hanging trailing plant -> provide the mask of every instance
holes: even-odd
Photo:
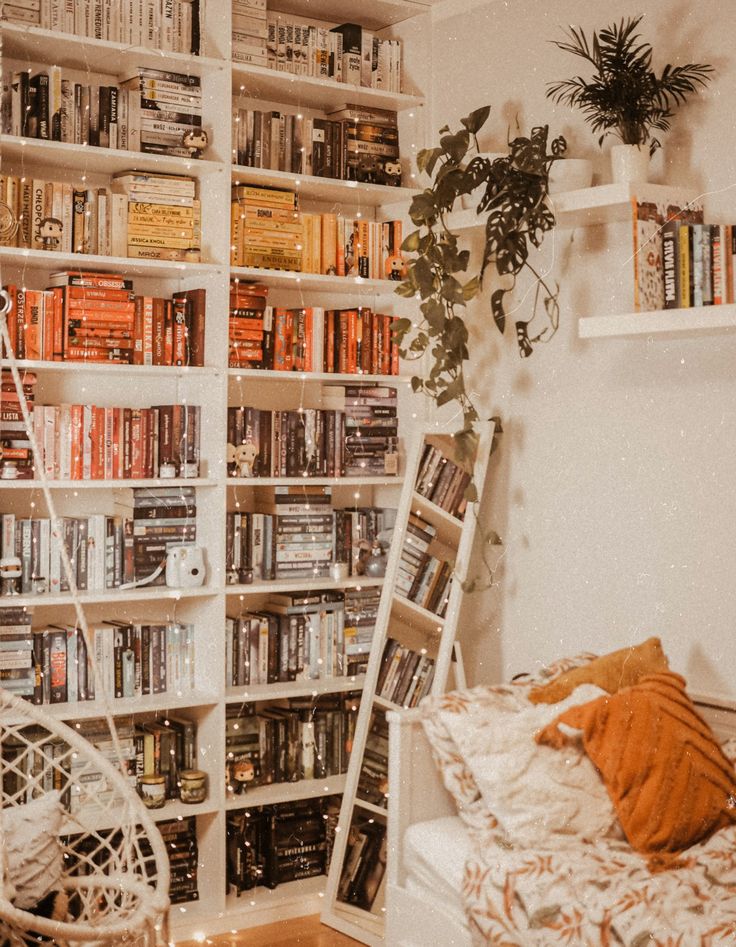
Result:
[[[491,113],[488,105],[460,120],[461,128],[453,133],[447,125],[439,130],[439,144],[417,154],[417,169],[431,178],[431,185],[413,198],[408,214],[417,228],[405,238],[401,249],[414,255],[408,263],[406,278],[395,291],[403,297],[420,299],[418,320],[399,319],[394,330],[402,357],[415,360],[428,353],[431,359],[428,371],[411,379],[414,392],[423,391],[440,406],[456,401],[463,422],[455,437],[460,457],[471,458],[475,455],[477,410],[465,386],[464,364],[468,359],[468,330],[464,317],[465,305],[479,294],[488,267],[492,265],[503,284],[491,294],[490,303],[494,323],[502,334],[506,325],[506,299],[522,270],[528,269],[537,282],[531,318],[515,322],[520,356],[530,356],[534,343],[550,339],[559,325],[558,286],[551,287],[529,260],[530,249],[540,247],[544,235],[556,221],[547,201],[550,167],[566,150],[564,138],[555,138],[548,153],[548,126],[533,128],[529,137],[518,136],[508,143],[509,153],[493,160],[478,154],[467,160],[469,152],[478,150],[477,134]],[[459,197],[477,192],[479,196],[477,214],[486,214],[485,241],[480,272],[465,279],[470,260],[470,251],[460,248],[458,236],[451,229],[448,217]],[[537,314],[540,295],[544,304],[545,324],[541,330],[531,334],[528,327]]]

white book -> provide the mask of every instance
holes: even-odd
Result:
[[[55,468],[59,479],[71,479],[72,453],[71,404],[61,404],[58,409],[58,418],[55,447],[56,461]]]
[[[60,409],[55,406],[35,406],[34,411],[34,432],[42,452],[44,472],[49,479],[60,479],[59,459],[57,455],[57,442],[59,435],[58,426],[60,422]],[[35,424],[37,416],[43,419],[42,440],[39,440]]]
[[[38,551],[38,560],[41,573],[40,577],[44,578],[48,581],[50,546],[51,525],[49,518],[42,518],[39,522]]]
[[[50,536],[49,559],[49,567],[48,586],[50,594],[58,594],[60,591],[61,579],[61,548],[63,540],[63,524],[60,519],[53,525]]]
[[[109,203],[110,225],[110,252],[113,257],[127,257],[128,225],[128,195],[111,193]]]

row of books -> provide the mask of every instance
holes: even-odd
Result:
[[[179,904],[199,900],[198,881],[199,854],[196,830],[196,817],[188,816],[156,823],[161,836],[168,856],[170,872],[169,897],[172,904]],[[142,855],[145,860],[151,853],[149,840],[145,837],[139,840]],[[156,864],[149,860],[148,865]]]
[[[139,46],[169,52],[190,52],[198,55],[200,49],[200,0],[169,0],[165,4],[146,0],[91,0],[85,3],[61,3],[56,0],[14,0],[13,4],[3,4],[2,19],[28,26],[38,26],[51,31],[119,43],[129,46]]]
[[[177,180],[185,182],[185,190],[176,191],[170,182],[175,176],[137,174],[130,172],[114,176],[111,188],[89,188],[82,184],[8,175],[0,179],[0,195],[10,210],[12,225],[3,231],[3,245],[56,252],[150,259],[199,261],[201,241],[201,210],[193,179],[176,176]]]
[[[348,218],[334,214],[299,213],[297,195],[293,192],[253,185],[235,184],[231,194],[231,265],[257,267],[332,275],[374,278],[402,279],[404,265],[401,253],[402,231],[401,221],[376,222],[358,218]]]
[[[10,369],[3,369],[0,375],[0,448],[2,452],[3,469],[7,467],[18,479],[30,479],[34,477],[34,461],[31,442],[23,418],[20,397],[21,393],[17,389]],[[21,376],[21,387],[29,412],[33,412],[37,376],[35,372],[22,371]]]
[[[196,542],[196,503],[193,487],[135,490],[130,516],[97,514],[76,517],[62,516],[58,528],[51,529],[51,519],[22,517],[9,512],[0,516],[2,558],[17,561],[18,577],[3,576],[2,595],[57,593],[69,592],[69,581],[62,565],[62,545],[69,556],[73,576],[80,591],[107,591],[148,577],[164,562],[168,547],[173,544],[190,544]],[[165,578],[162,571],[149,585],[164,585]]]
[[[45,473],[51,479],[74,480],[141,479],[157,477],[163,468],[168,471],[164,476],[195,477],[199,476],[201,408],[194,405],[164,405],[147,408],[105,407],[78,404],[48,405],[35,404],[32,413],[33,427]],[[20,433],[25,427],[19,408],[3,407],[3,437],[11,425]]]
[[[418,467],[414,491],[423,496],[442,509],[459,519],[463,518],[467,503],[465,491],[471,479],[470,475],[461,467],[453,462],[438,448],[429,443],[425,443]]]
[[[357,24],[347,23],[328,29],[319,27],[276,11],[268,11],[266,43],[254,48],[253,58],[244,58],[233,50],[233,59],[266,66],[277,71],[329,79],[350,85],[401,92],[401,42],[397,40],[383,39]]]
[[[257,709],[252,703],[245,709],[229,706],[226,710],[226,773],[228,794],[234,795],[247,794],[248,788],[262,785],[324,778],[346,772],[354,731],[357,712],[357,699],[350,695],[322,695],[316,704],[309,698],[290,698],[286,707],[270,704]]]
[[[390,637],[386,641],[381,661],[376,690],[377,695],[403,707],[414,707],[430,691],[434,674],[434,660],[425,654],[402,645],[396,640]]]
[[[268,34],[266,0],[232,0],[231,13],[231,57],[234,63],[240,62],[257,65],[266,65],[266,41]]]
[[[348,393],[344,409],[310,409],[278,411],[232,406],[228,408],[228,444],[232,446],[232,461],[228,466],[228,475],[238,477],[302,477],[392,475],[397,473],[398,428],[397,423],[395,389],[376,386],[369,388],[345,388]],[[240,445],[252,445],[244,463],[238,464],[236,451]]]
[[[445,614],[447,602],[447,594],[453,571],[452,564],[431,554],[429,549],[436,534],[436,528],[415,513],[410,513],[407,521],[406,532],[398,566],[395,584],[396,594],[400,595],[441,617]]]
[[[734,258],[736,254],[736,226],[720,224],[686,223],[675,220],[666,223],[661,229],[664,293],[663,308],[685,308],[733,303],[736,299],[734,283]]]
[[[401,171],[398,128],[396,113],[388,110],[366,110],[352,105],[326,114],[325,118],[308,116],[298,112],[237,108],[233,110],[233,148],[238,165],[330,178],[396,186],[401,186]]]
[[[227,882],[230,890],[237,896],[260,885],[274,889],[280,884],[325,874],[328,870],[339,814],[340,798],[330,796],[255,808],[228,813],[226,830]]]
[[[399,370],[398,347],[394,339],[392,329],[395,320],[393,316],[373,311],[368,307],[340,310],[305,307],[290,309],[266,306],[242,306],[249,296],[241,288],[233,306],[232,295],[229,325],[229,365],[236,368],[260,368],[279,371],[320,372],[328,373],[397,375]],[[249,299],[255,301],[262,297],[252,294]]]
[[[309,575],[326,574],[330,563],[345,563],[347,575],[361,575],[366,552],[380,532],[390,528],[395,520],[395,510],[372,508],[332,510],[319,493],[296,498],[300,513],[229,512],[226,517],[226,576],[229,584],[288,577],[303,571]]]
[[[91,651],[81,630],[73,625],[61,625],[32,629],[30,611],[10,606],[0,608],[0,679],[3,687],[36,704],[72,703],[91,700],[102,695],[112,698],[132,698],[162,693],[190,691],[194,685],[194,635],[192,626],[170,622],[158,625],[111,622],[89,627]]]
[[[372,713],[359,775],[357,794],[359,799],[386,809],[388,800],[388,740],[389,736],[388,723],[384,712],[376,708]]]
[[[370,911],[374,904],[380,900],[379,895],[383,887],[387,856],[387,844],[386,825],[373,819],[355,815],[349,830],[342,870],[338,885],[337,900]]]
[[[78,82],[59,66],[50,66],[44,71],[32,73],[25,70],[3,73],[3,97],[0,127],[4,134],[105,148],[147,152],[198,158],[202,149],[190,150],[184,146],[185,136],[201,133],[202,119],[201,89],[199,77],[143,68],[137,69],[134,75],[115,84]]]
[[[201,366],[204,362],[204,346],[206,290],[199,289],[177,292],[170,298],[134,295],[132,279],[112,274],[67,271],[50,276],[50,288],[43,290],[30,289],[12,284],[3,287],[11,297],[12,315],[8,322],[11,345],[17,358],[50,361],[86,361],[144,365]]]

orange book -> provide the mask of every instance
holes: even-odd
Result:
[[[83,460],[84,456],[83,443],[83,406],[78,404],[72,404],[70,410],[71,446],[71,479],[75,480],[79,480],[83,479]]]
[[[104,479],[105,473],[104,466],[104,440],[105,418],[105,409],[93,405],[91,408],[91,421],[89,434],[91,445],[91,456],[90,478],[94,480],[99,480]]]
[[[123,462],[123,454],[121,442],[122,420],[122,408],[114,408],[113,413],[112,444],[112,477],[115,479],[123,479],[124,475]]]
[[[321,219],[321,262],[320,273],[327,275],[337,275],[337,215],[330,213],[323,213]]]
[[[42,291],[26,289],[25,294],[25,319],[24,323],[25,349],[25,358],[35,360],[42,359],[43,341],[42,337],[43,325],[43,306],[44,300]]]
[[[170,299],[162,300],[164,313],[163,320],[164,332],[163,365],[170,366],[173,364],[174,335],[174,321],[173,304]]]
[[[143,457],[141,409],[133,408],[131,412],[129,441],[130,455],[130,479],[141,479],[143,476]]]

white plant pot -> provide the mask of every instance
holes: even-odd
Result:
[[[612,178],[614,183],[643,183],[647,181],[650,157],[648,148],[635,145],[620,144],[612,146],[611,153]]]
[[[552,194],[591,187],[593,176],[593,162],[587,159],[564,158],[553,163],[550,169],[549,178],[549,193]]]

